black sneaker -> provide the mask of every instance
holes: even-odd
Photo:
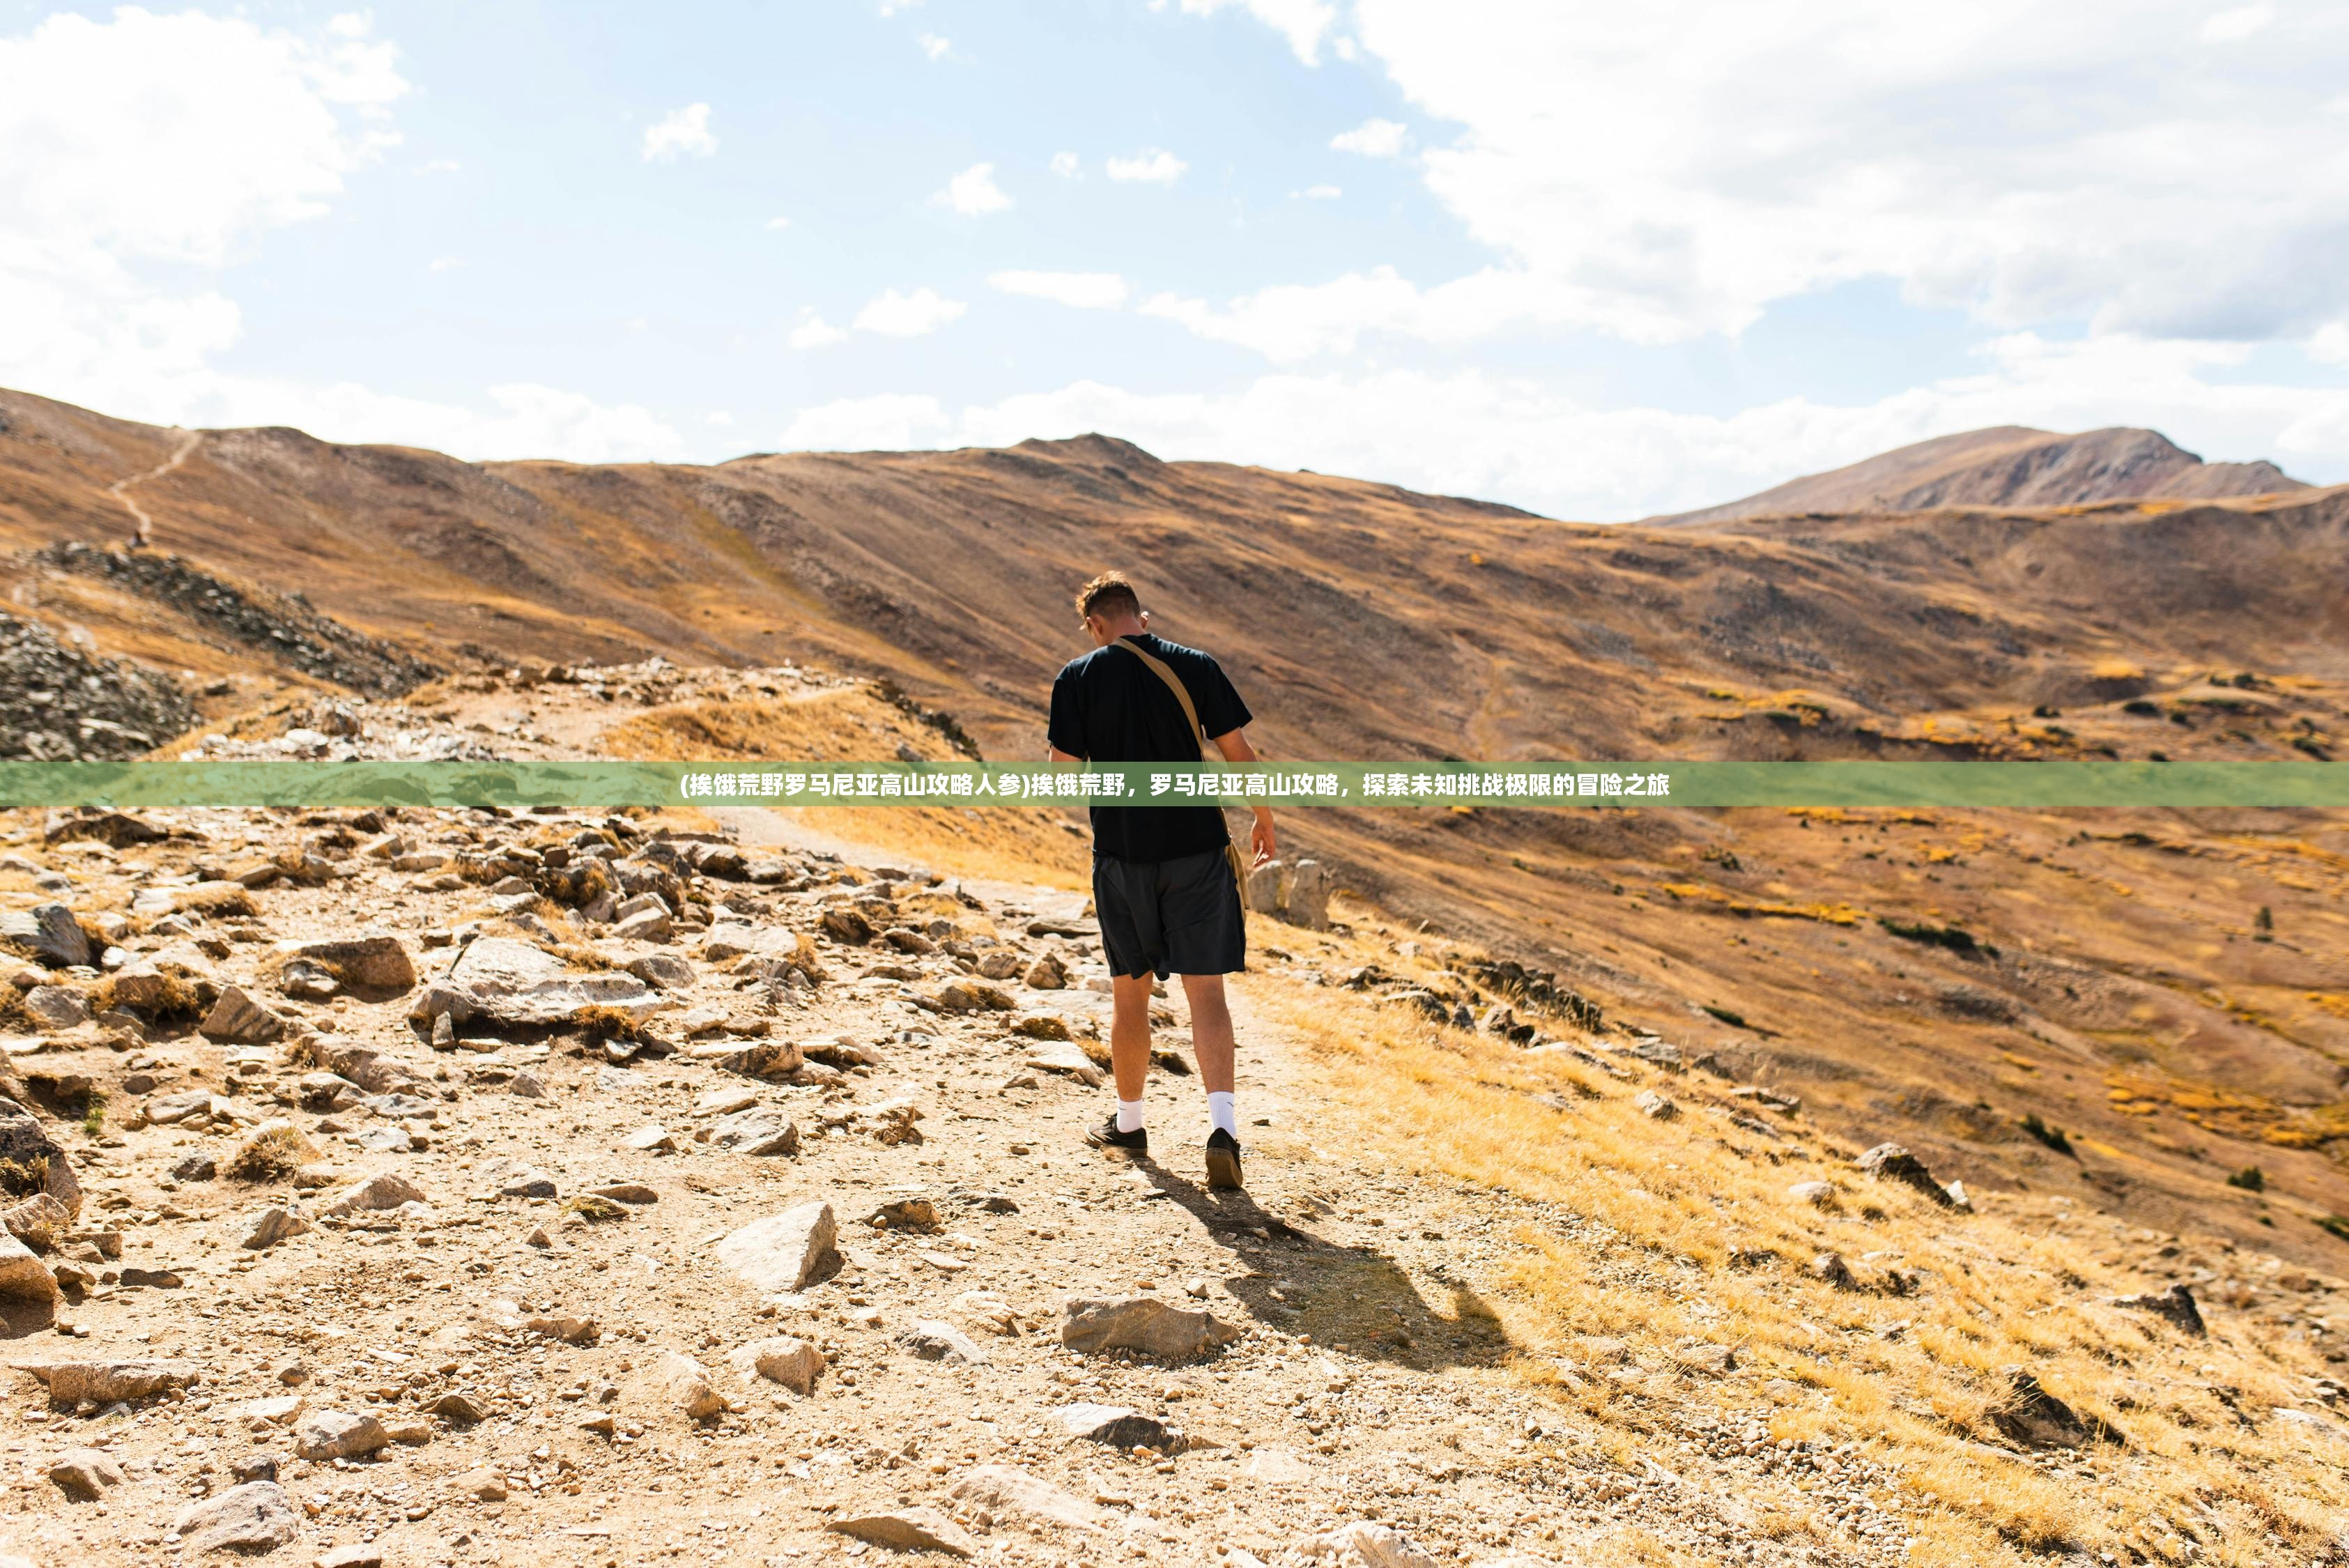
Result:
[[[1125,1132],[1119,1129],[1114,1112],[1102,1124],[1084,1134],[1086,1143],[1094,1147],[1125,1152],[1133,1156],[1146,1156],[1148,1151],[1148,1137],[1146,1127]]]
[[[1244,1189],[1241,1157],[1243,1151],[1237,1139],[1228,1132],[1216,1128],[1211,1132],[1206,1147],[1206,1159],[1208,1185],[1211,1189]]]

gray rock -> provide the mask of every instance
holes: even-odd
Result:
[[[626,966],[626,971],[657,990],[667,991],[685,989],[692,984],[696,977],[693,966],[684,958],[669,953],[653,953],[637,958]]]
[[[732,1353],[729,1359],[738,1368],[782,1386],[802,1396],[812,1393],[814,1382],[825,1365],[823,1354],[812,1345],[794,1336],[776,1336],[750,1343]]]
[[[1316,860],[1301,859],[1296,865],[1288,888],[1286,919],[1292,924],[1316,930],[1327,930],[1330,924],[1328,909],[1330,884],[1325,867]]]
[[[799,1044],[784,1041],[761,1040],[741,1050],[725,1055],[719,1059],[719,1065],[728,1071],[751,1077],[764,1079],[782,1078],[800,1071],[805,1064],[803,1049]]]
[[[187,1183],[214,1180],[218,1175],[217,1161],[212,1155],[191,1154],[178,1161],[172,1168],[171,1173],[175,1179]]]
[[[331,1216],[345,1217],[357,1213],[394,1209],[410,1201],[429,1202],[423,1190],[406,1178],[385,1172],[346,1189],[328,1204],[324,1212]]]
[[[321,1071],[304,1074],[297,1083],[296,1093],[300,1103],[305,1109],[319,1113],[330,1112],[357,1103],[365,1096],[365,1092],[360,1086],[336,1074]]]
[[[1821,1209],[1834,1208],[1837,1200],[1837,1190],[1831,1183],[1821,1180],[1806,1180],[1791,1184],[1785,1190],[1790,1199]]]
[[[312,1228],[308,1220],[289,1207],[273,1206],[264,1210],[254,1217],[238,1243],[243,1248],[255,1251],[265,1250],[282,1241],[305,1233]]]
[[[553,1199],[559,1195],[555,1181],[536,1167],[524,1167],[505,1176],[498,1188],[498,1196],[502,1198],[537,1199]]]
[[[1130,1349],[1164,1360],[1187,1360],[1213,1353],[1239,1338],[1239,1330],[1204,1311],[1182,1311],[1147,1295],[1114,1300],[1070,1299],[1064,1305],[1061,1336],[1062,1344],[1081,1352],[1097,1354],[1114,1349]]]
[[[300,1458],[316,1461],[363,1457],[385,1448],[392,1439],[380,1419],[370,1414],[326,1409],[307,1411],[297,1418],[295,1428],[295,1451]]]
[[[72,1501],[96,1501],[110,1488],[121,1484],[125,1475],[113,1458],[102,1449],[83,1447],[67,1449],[52,1459],[47,1468],[47,1478]]]
[[[1023,981],[1028,987],[1043,990],[1058,990],[1067,988],[1068,977],[1065,967],[1055,954],[1048,952],[1037,958],[1025,973]]]
[[[1081,1048],[1072,1043],[1050,1043],[1027,1052],[1022,1058],[1022,1065],[1069,1075],[1090,1087],[1098,1087],[1104,1080],[1102,1071],[1092,1064]]]
[[[417,979],[413,960],[398,937],[378,933],[346,938],[279,944],[276,950],[282,961],[299,961],[326,969],[341,985],[356,993],[388,997],[412,988]]]
[[[978,1552],[978,1543],[945,1514],[928,1507],[907,1507],[889,1511],[835,1518],[826,1522],[826,1530],[895,1551],[932,1551],[968,1559]]]
[[[655,1375],[666,1397],[692,1420],[712,1419],[727,1408],[726,1401],[712,1384],[705,1368],[690,1357],[673,1351],[662,1353],[656,1365]]]
[[[22,1000],[26,1011],[43,1025],[52,1029],[70,1029],[88,1022],[92,1015],[88,1000],[80,991],[71,986],[43,984],[25,992]]]
[[[1143,1448],[1175,1452],[1183,1447],[1181,1438],[1159,1421],[1128,1407],[1079,1402],[1054,1411],[1054,1419],[1071,1437],[1099,1442],[1122,1450]]]
[[[1990,1413],[1991,1423],[2007,1438],[2027,1447],[2075,1449],[2095,1440],[2120,1441],[2120,1434],[2101,1420],[2085,1419],[2044,1386],[2029,1368],[2015,1364],[2000,1369],[2007,1384],[2007,1397],[2002,1406]]]
[[[2125,1309],[2150,1312],[2194,1337],[2207,1336],[2207,1327],[2195,1299],[2188,1286],[2182,1282],[2173,1282],[2165,1292],[2117,1296],[2110,1299],[2110,1304]]]
[[[254,1000],[244,990],[236,986],[226,986],[198,1027],[206,1038],[225,1044],[263,1044],[278,1039],[285,1032],[285,1023]]]
[[[469,945],[445,980],[427,987],[410,1016],[425,1023],[447,1013],[460,1026],[479,1018],[507,1026],[548,1026],[566,1023],[584,1008],[611,1008],[640,1021],[663,1008],[663,1000],[637,977],[617,971],[574,971],[558,958],[527,943],[510,939],[484,937]]]
[[[191,1362],[169,1359],[115,1360],[111,1361],[17,1364],[17,1368],[46,1384],[53,1405],[70,1407],[88,1400],[102,1405],[142,1399],[200,1383],[202,1370]]]
[[[300,1515],[281,1486],[275,1481],[254,1481],[239,1485],[181,1510],[172,1527],[185,1551],[200,1556],[222,1550],[257,1556],[293,1542],[300,1530]]]
[[[0,1297],[14,1301],[47,1303],[53,1309],[58,1292],[57,1282],[48,1266],[15,1234],[0,1232]]]
[[[1107,1515],[1090,1501],[1015,1467],[991,1464],[976,1467],[963,1477],[953,1489],[952,1497],[974,1509],[984,1508],[995,1513],[1086,1531],[1101,1526]]]
[[[1669,1098],[1651,1090],[1642,1090],[1634,1099],[1635,1106],[1651,1118],[1661,1121],[1675,1119],[1680,1113],[1677,1104]]]
[[[1278,858],[1250,868],[1247,876],[1244,891],[1247,909],[1252,912],[1277,916],[1281,912],[1284,903],[1285,885],[1291,872],[1288,863]]]
[[[543,1080],[534,1073],[527,1069],[516,1071],[509,1085],[509,1091],[517,1096],[532,1098],[543,1098],[547,1094],[547,1089]]]
[[[0,947],[34,960],[50,968],[64,968],[89,964],[93,957],[89,940],[68,908],[54,901],[26,909],[0,909]]]
[[[1437,1568],[1436,1560],[1418,1549],[1405,1535],[1386,1526],[1359,1521],[1311,1538],[1295,1549],[1298,1562],[1319,1568]]]
[[[898,1342],[919,1359],[962,1365],[984,1365],[988,1359],[984,1352],[967,1335],[952,1324],[941,1320],[919,1320],[897,1335]]]
[[[1843,1290],[1857,1290],[1859,1284],[1846,1261],[1839,1253],[1823,1251],[1814,1256],[1808,1270],[1812,1277]]]
[[[1902,1146],[1885,1142],[1863,1153],[1856,1164],[1859,1169],[1880,1179],[1891,1180],[1911,1187],[1944,1208],[1953,1206],[1953,1197],[1936,1181],[1924,1163]]]
[[[34,1168],[38,1161],[46,1169],[43,1191],[63,1207],[69,1220],[78,1217],[82,1207],[82,1193],[68,1154],[52,1139],[39,1120],[13,1101],[0,1098],[0,1159],[25,1169]]]
[[[719,1260],[755,1289],[772,1293],[793,1293],[837,1271],[843,1262],[836,1247],[838,1223],[829,1202],[812,1200],[738,1228],[717,1243]]]
[[[710,1142],[749,1156],[787,1156],[798,1153],[802,1137],[794,1123],[772,1113],[753,1107],[719,1117],[710,1127]]]

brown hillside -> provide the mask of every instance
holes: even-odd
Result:
[[[711,467],[461,462],[429,452],[330,445],[285,430],[175,434],[16,394],[0,395],[0,543],[119,542],[131,519],[109,485],[183,458],[126,491],[153,519],[155,547],[282,593],[440,664],[666,658],[690,665],[814,664],[890,680],[967,725],[990,756],[1036,754],[1050,675],[1079,648],[1067,593],[1102,565],[1137,571],[1165,634],[1219,652],[1259,713],[1258,743],[1283,757],[2327,757],[2349,745],[2349,489],[2013,511],[1981,506],[1672,529],[1578,525],[1359,481],[1157,459],[1102,436],[983,452],[754,456]],[[2159,1221],[2192,1213],[2296,1250],[2339,1249],[2311,1220],[2349,1208],[2349,829],[2339,815],[2271,813],[1663,813],[1307,814],[1288,831],[1385,909],[1554,967],[1617,1018],[1796,1091],[1853,1140],[1897,1137],[1970,1183],[2048,1185]],[[19,559],[16,603],[91,631],[103,650],[211,674],[273,669],[270,659],[119,585]],[[2074,1132],[2075,1158],[2023,1135],[2026,1113]],[[1902,938],[1884,923],[1971,933],[1962,951]],[[2251,1163],[2269,1178],[2264,1198],[2220,1183]]]
[[[2008,426],[1957,433],[1899,448],[1835,471],[1799,478],[1741,500],[1649,522],[1660,524],[1698,524],[1761,516],[1871,511],[1909,512],[1951,506],[2047,507],[2147,497],[2212,499],[2305,489],[2271,462],[2207,463],[2151,430],[2116,428],[2070,434]]]

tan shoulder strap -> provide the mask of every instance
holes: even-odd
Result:
[[[1200,737],[1203,756],[1212,756],[1207,747],[1211,738],[1206,736],[1198,718],[1192,698],[1177,673],[1164,661],[1128,639],[1121,638],[1118,644],[1137,657],[1167,685],[1177,700],[1192,731]]]

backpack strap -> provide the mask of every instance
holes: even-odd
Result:
[[[1129,638],[1121,638],[1117,644],[1131,652],[1164,681],[1175,697],[1193,733],[1200,740],[1203,759],[1215,760],[1209,749],[1211,742],[1199,721],[1193,700],[1177,673],[1162,659],[1145,650]],[[1245,924],[1247,900],[1245,893],[1249,868],[1248,855],[1226,835],[1226,861],[1233,875]]]

